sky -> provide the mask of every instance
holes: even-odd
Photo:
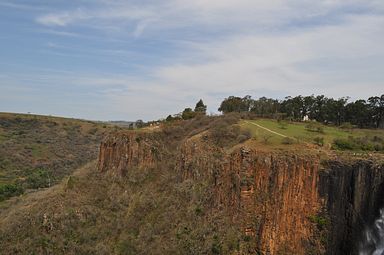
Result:
[[[220,103],[226,97],[251,95],[254,99],[263,96],[282,99],[286,96],[321,94],[336,98],[348,96],[352,99],[366,98],[384,93],[384,0],[156,0],[0,0],[0,111],[44,114],[96,120],[150,120],[162,118],[181,111],[187,107],[193,107],[200,98],[207,104],[209,113],[216,113]]]

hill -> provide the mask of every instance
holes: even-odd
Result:
[[[107,134],[101,143],[98,162],[92,162],[80,168],[56,185],[18,198],[5,201],[0,208],[0,242],[4,254],[267,254],[357,254],[359,242],[364,229],[374,220],[382,204],[381,198],[384,191],[384,176],[383,153],[372,153],[340,152],[306,142],[286,144],[278,140],[267,143],[254,136],[244,122],[253,124],[254,120],[241,120],[235,114],[217,117],[198,117],[190,120],[167,123],[155,130],[127,131],[121,130]],[[266,125],[266,120],[255,120],[258,125]],[[290,123],[288,129],[302,124]],[[269,130],[279,133],[272,125]]]
[[[41,188],[45,188],[54,185],[81,165],[96,159],[98,150],[99,143],[108,130],[112,130],[113,126],[82,120],[25,114],[0,113],[0,201],[4,200],[10,197],[22,194],[26,191]]]

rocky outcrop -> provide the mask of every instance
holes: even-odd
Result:
[[[144,133],[140,134],[131,132],[133,133],[129,133],[110,135],[104,139],[100,146],[98,164],[98,169],[102,172],[107,172],[113,175],[121,176],[125,176],[129,170],[129,168],[136,167],[152,167],[161,160],[159,150],[161,149],[161,145],[154,137]]]
[[[216,206],[228,210],[233,216],[234,223],[240,226],[247,240],[254,242],[253,245],[245,245],[242,252],[246,254],[253,254],[259,251],[265,254],[308,254],[307,250],[312,249],[320,252],[324,249],[320,241],[316,241],[316,226],[310,221],[311,216],[315,216],[321,211],[322,203],[316,186],[319,182],[319,159],[315,156],[299,157],[291,153],[274,153],[251,149],[244,147],[237,148],[233,152],[227,153],[197,138],[193,138],[186,141],[181,148],[178,169],[184,178],[211,179],[212,185],[215,185]]]
[[[383,203],[384,181],[384,167],[365,160],[360,161],[322,160],[316,152],[307,151],[300,154],[295,151],[286,150],[280,151],[268,151],[251,145],[236,147],[228,150],[212,145],[207,135],[203,133],[187,139],[176,148],[165,148],[160,141],[148,135],[131,133],[117,136],[111,136],[105,139],[100,148],[99,167],[100,171],[123,176],[133,167],[154,167],[160,162],[166,149],[175,151],[175,156],[166,158],[174,161],[175,173],[180,181],[189,180],[210,182],[214,195],[212,210],[224,210],[230,214],[234,224],[240,228],[244,236],[240,244],[240,254],[254,254],[258,252],[265,254],[356,254],[358,241],[364,226],[374,219]]]

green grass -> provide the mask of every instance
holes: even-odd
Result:
[[[244,128],[250,130],[253,136],[259,141],[263,141],[265,136],[272,136],[269,140],[269,144],[274,145],[281,144],[284,138],[263,129],[250,123],[255,123],[276,132],[294,139],[300,143],[314,143],[314,139],[317,137],[323,137],[325,146],[330,146],[336,138],[341,138],[346,139],[351,136],[353,137],[376,136],[384,137],[384,131],[382,130],[355,129],[351,130],[345,130],[335,127],[323,125],[322,126],[324,133],[310,131],[305,128],[308,123],[287,122],[284,128],[281,128],[281,126],[276,120],[266,119],[259,119],[257,120],[251,120],[241,121],[240,125]]]

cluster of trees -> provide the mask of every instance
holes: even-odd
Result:
[[[183,111],[183,112],[173,115],[168,115],[168,118],[167,116],[166,121],[171,121],[184,119],[183,120],[191,119],[197,116],[198,115],[206,115],[207,107],[204,103],[202,99],[200,99],[196,104],[194,110],[191,109],[193,108],[185,108]]]
[[[307,118],[311,120],[315,120],[319,122],[330,124],[341,125],[344,123],[349,123],[357,126],[361,128],[365,127],[374,128],[384,128],[384,93],[383,95],[370,97],[368,100],[358,100],[350,102],[348,97],[336,99],[326,97],[323,95],[300,96],[292,97],[288,96],[284,100],[280,100],[263,97],[256,99],[252,99],[251,96],[239,97],[231,96],[223,100],[218,110],[224,113],[237,112],[248,112],[256,114],[257,116],[286,118],[296,121],[301,121]]]

